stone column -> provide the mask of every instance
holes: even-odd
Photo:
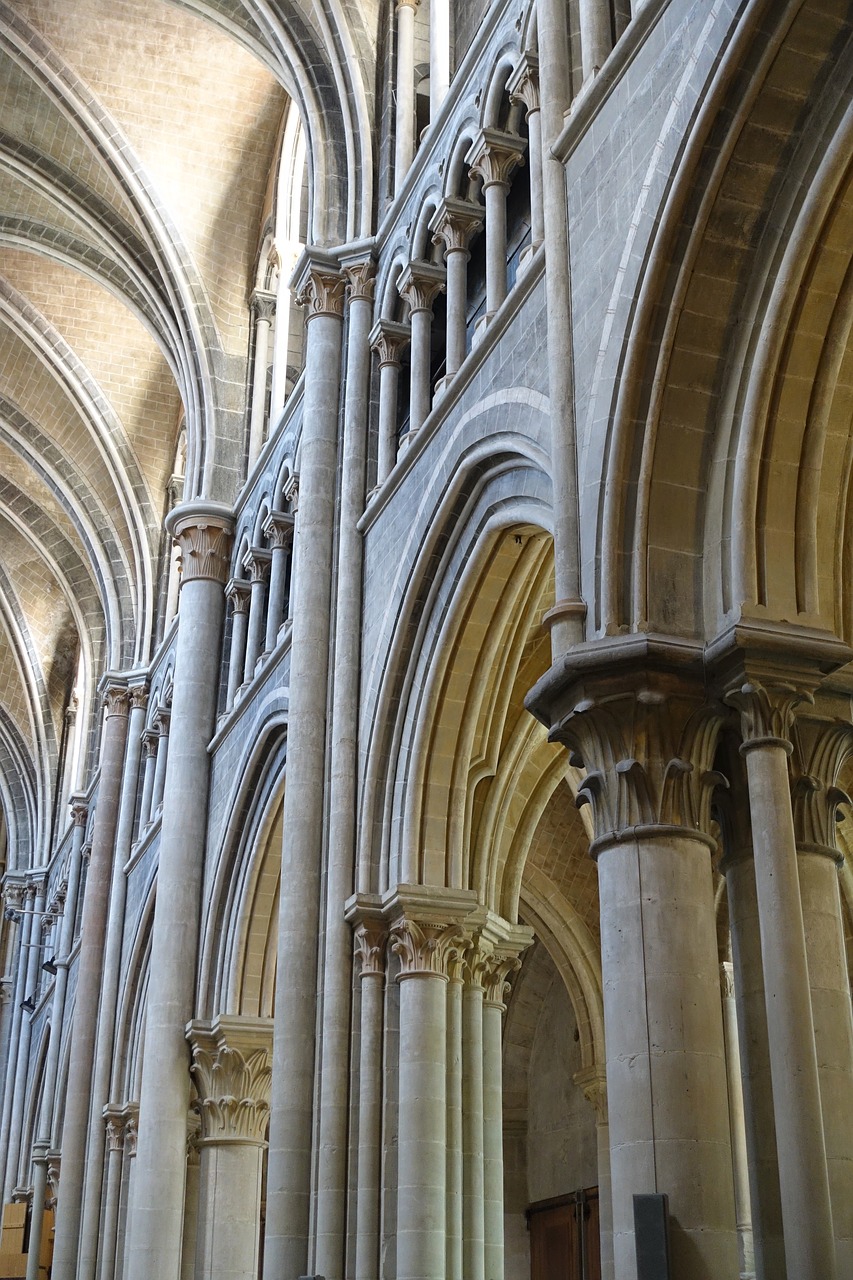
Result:
[[[159,735],[153,727],[145,730],[142,736],[142,744],[144,755],[144,762],[143,785],[139,809],[139,817],[137,829],[139,839],[143,834],[145,829],[150,823],[152,815],[152,802]]]
[[[325,752],[335,482],[341,361],[341,338],[345,282],[335,260],[313,251],[303,256],[301,300],[308,306],[305,393],[293,600],[287,772],[283,814],[283,837],[274,1046],[264,1270],[266,1280],[307,1274],[313,1122],[318,943],[320,928],[320,870],[323,856]]]
[[[613,1280],[614,1275],[612,1191],[610,1157],[610,1137],[605,1068],[596,1064],[574,1074],[574,1081],[582,1090],[587,1100],[595,1111],[599,1204],[599,1223],[601,1280]]]
[[[23,1013],[21,1006],[26,996],[27,959],[30,954],[25,945],[31,938],[33,916],[20,914],[24,906],[27,887],[23,881],[18,882],[7,879],[4,884],[3,895],[6,908],[14,910],[18,916],[12,923],[16,934],[15,967],[11,995],[11,1013],[8,1050],[4,1083],[2,1119],[0,1123],[0,1153],[8,1152],[17,1059]]]
[[[25,1009],[20,1023],[14,1079],[13,1093],[5,1176],[4,1203],[8,1202],[18,1182],[25,1100],[27,1095],[27,1081],[30,1069],[29,1053],[32,1029],[32,1013]],[[40,958],[42,954],[39,944],[46,891],[46,880],[38,879],[28,887],[25,903],[31,904],[30,928],[27,946],[23,948],[22,960],[26,975],[24,986],[25,999],[37,993]]]
[[[740,1258],[740,1280],[755,1280],[755,1265],[749,1184],[749,1164],[747,1150],[744,1101],[740,1069],[740,1057],[733,966],[729,961],[721,964],[721,988],[726,1049],[730,1126],[732,1148],[735,1200]]]
[[[397,0],[397,55],[394,188],[396,194],[400,191],[413,159],[415,148],[414,20],[419,0]]]
[[[595,76],[604,64],[613,46],[611,30],[610,7],[608,0],[579,0],[579,8],[582,66],[584,82]]]
[[[298,521],[299,497],[299,473],[294,473],[289,476],[283,486],[283,496],[289,507],[294,523],[294,534],[291,551],[290,580],[291,586],[287,602],[287,620],[291,622],[293,617],[294,595],[293,583],[295,583],[297,571],[297,560],[298,540],[296,536]]]
[[[180,544],[183,568],[172,708],[173,749],[170,753],[164,792],[157,891],[151,945],[150,970],[128,1274],[131,1280],[179,1280],[189,1093],[185,1028],[193,1010],[210,773],[208,746],[214,728],[224,608],[224,585],[229,568],[232,524],[230,513],[217,503],[192,502],[176,508],[167,519],[168,530]]]
[[[446,197],[439,206],[430,225],[433,235],[433,243],[444,245],[447,279],[446,377],[447,381],[456,373],[466,356],[467,265],[470,258],[468,246],[471,238],[483,225],[483,212],[480,206],[469,201]]]
[[[644,638],[641,648],[627,641],[621,663],[618,646],[581,648],[553,666],[528,697],[528,704],[587,771],[578,800],[591,805],[600,895],[607,1083],[613,1204],[615,1275],[618,1280],[636,1280],[633,1194],[665,1192],[670,1198],[673,1274],[703,1280],[735,1275],[738,1265],[726,1076],[711,862],[710,796],[718,779],[712,768],[721,717],[706,707],[701,654]]]
[[[792,793],[794,826],[817,1060],[838,1276],[853,1274],[853,1023],[838,872],[843,860],[837,849],[835,831],[839,804],[851,802],[838,785],[839,772],[853,750],[850,696],[829,699],[824,695],[814,714],[799,714],[795,718]]]
[[[474,142],[468,156],[471,176],[482,178],[485,206],[486,261],[486,294],[487,318],[491,318],[505,300],[507,291],[507,248],[506,203],[512,171],[524,161],[525,142],[517,136],[492,129],[483,129]]]
[[[249,682],[254,674],[256,664],[262,650],[265,633],[265,608],[267,592],[267,581],[270,565],[270,552],[260,548],[251,548],[243,558],[243,565],[249,575],[250,591],[249,618],[243,676],[244,682]]]
[[[49,1144],[38,1141],[34,1145],[32,1157],[33,1173],[31,1223],[27,1257],[26,1280],[39,1280],[41,1246],[48,1177],[48,1157]]]
[[[251,297],[251,308],[254,319],[255,339],[248,456],[248,471],[251,471],[261,452],[264,442],[264,429],[266,414],[266,401],[270,330],[276,307],[276,295],[256,288]]]
[[[127,886],[125,866],[130,855],[142,742],[141,735],[145,720],[148,692],[145,681],[129,684],[128,693],[130,710],[119,813],[116,830],[106,939],[104,948],[103,971],[94,1066],[92,1077],[77,1280],[94,1280],[97,1265],[104,1158],[104,1108],[108,1104],[113,1063],[116,1014],[117,1009]]]
[[[320,1078],[314,1271],[330,1280],[344,1280],[345,1249],[352,973],[352,940],[350,927],[344,917],[344,905],[354,890],[355,818],[358,806],[357,780],[358,705],[362,606],[362,539],[356,526],[365,502],[370,360],[369,335],[373,310],[374,264],[369,251],[355,251],[343,257],[349,308],[339,514],[329,776],[328,833],[323,971],[323,1028]]]
[[[73,946],[82,857],[82,848],[88,816],[88,805],[79,797],[73,797],[71,803],[73,830],[61,930],[55,963],[57,970],[54,986],[51,1013],[51,1029],[45,1066],[41,1107],[37,1124],[36,1144],[44,1158],[44,1186],[39,1175],[34,1190],[34,1204],[43,1204],[47,1182],[47,1154],[58,1136],[54,1129],[54,1117],[56,1106],[56,1089],[68,979],[69,959]],[[28,1263],[28,1280],[38,1280],[37,1270],[41,1247],[43,1216],[34,1214],[30,1231],[30,1256],[34,1259],[32,1272]]]
[[[463,1273],[465,1280],[485,1280],[484,1171],[483,1126],[483,1013],[485,957],[475,942],[466,952],[463,971],[464,981],[462,996],[462,1104],[463,1172]]]
[[[133,1212],[138,1131],[138,1105],[129,1102],[124,1109],[127,1114],[125,1132],[123,1169],[122,1173],[124,1204],[120,1214],[119,1243],[115,1263],[115,1280],[122,1280],[128,1273]]]
[[[725,765],[731,788],[717,799],[724,854],[719,867],[726,879],[732,954],[740,1068],[742,1088],[752,1226],[753,1259],[758,1280],[785,1280],[786,1272],[771,1073],[759,919],[748,797],[743,760],[735,759]]]
[[[544,235],[541,106],[539,87],[539,58],[528,50],[523,55],[513,72],[507,85],[511,103],[525,105],[529,139],[531,240],[534,251],[543,243]]]
[[[181,1280],[196,1280],[196,1257],[198,1241],[199,1209],[200,1201],[200,1149],[199,1144],[201,1128],[200,1118],[198,1112],[191,1112],[188,1118],[186,1178],[181,1267]]]
[[[125,685],[107,682],[105,693],[105,714],[100,760],[100,773],[88,873],[86,879],[74,1009],[70,1035],[70,1051],[62,1141],[64,1171],[57,1212],[52,1276],[57,1280],[76,1280],[91,1083],[95,1065],[96,1034],[102,981],[109,892],[122,787],[124,757],[128,728],[129,699]]]
[[[399,1073],[397,1255],[397,1280],[446,1280],[446,1025],[448,966],[450,954],[460,941],[460,931],[452,926],[401,918],[391,927],[392,949],[400,956],[400,1050]]]
[[[398,394],[401,352],[410,339],[410,327],[385,320],[379,320],[370,333],[371,348],[377,354],[380,374],[379,389],[378,454],[376,484],[379,489],[391,471],[397,458],[398,406]]]
[[[151,811],[150,822],[154,821],[159,817],[162,810],[169,750],[169,742],[171,715],[171,709],[167,706],[162,706],[157,710],[153,722],[158,734],[157,751],[151,802]]]
[[[483,1081],[484,1243],[485,1275],[488,1280],[504,1280],[504,1175],[503,1142],[502,1021],[506,1006],[503,1000],[508,989],[507,977],[521,966],[518,956],[496,952],[486,957],[484,969],[484,997],[482,1021],[483,1041]]]
[[[463,1155],[463,1003],[465,943],[452,944],[448,951],[446,1090],[447,1099],[446,1166],[446,1206],[447,1274],[448,1280],[462,1280],[464,1272]]]
[[[120,1204],[125,1131],[127,1116],[121,1108],[109,1106],[104,1110],[103,1118],[106,1122],[106,1137],[107,1157],[103,1220],[100,1226],[100,1280],[110,1280],[114,1274],[118,1233],[118,1221]]]
[[[551,152],[565,125],[565,115],[570,105],[570,81],[565,0],[537,0],[541,106],[543,213],[546,258],[545,287],[546,292],[549,401],[554,524],[555,606],[545,617],[551,632],[552,658],[555,662],[570,646],[583,640],[586,610],[581,594],[577,445],[574,405],[573,335],[571,317],[572,286],[569,259],[569,235],[565,165]]]
[[[383,1003],[385,979],[384,955],[387,936],[379,924],[360,924],[355,933],[355,948],[361,971],[361,991],[356,1227],[355,1280],[376,1280],[379,1272],[380,1189],[382,1120]]]
[[[243,681],[246,651],[247,628],[250,603],[250,585],[245,579],[231,578],[227,584],[225,594],[232,607],[232,625],[226,703],[226,710],[230,710],[234,704],[236,693]]]
[[[450,82],[451,22],[450,0],[430,0],[430,118],[433,122],[449,90]]]
[[[788,773],[791,725],[795,707],[808,694],[788,683],[763,686],[750,679],[728,695],[728,700],[739,709],[747,770],[769,1040],[785,1252],[789,1280],[834,1280],[837,1273],[817,1060],[807,958]]]
[[[431,407],[431,340],[432,306],[434,299],[444,286],[446,273],[443,269],[427,262],[410,262],[402,271],[398,280],[398,292],[409,303],[411,331],[411,365],[409,435],[412,439],[428,415]]]
[[[271,511],[264,522],[263,530],[270,547],[270,578],[264,651],[269,654],[275,649],[278,638],[278,631],[284,620],[284,609],[287,586],[287,560],[292,548],[294,523],[293,516],[286,512]]]
[[[257,1280],[259,1258],[262,1161],[269,1111],[271,1028],[269,1020],[221,1016],[212,1023],[192,1022],[186,1032],[192,1046],[192,1072],[198,1094],[198,1109],[201,1118],[198,1227],[195,1273],[196,1280]]]

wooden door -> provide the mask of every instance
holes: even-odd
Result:
[[[530,1234],[531,1280],[601,1280],[598,1196],[598,1188],[592,1188],[532,1205],[527,1212]]]

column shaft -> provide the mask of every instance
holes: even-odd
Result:
[[[0,1126],[0,1157],[4,1162],[4,1190],[6,1182],[5,1172],[10,1140],[13,1103],[15,1094],[17,1060],[20,1051],[22,1022],[24,1015],[21,1005],[27,994],[26,987],[30,951],[26,946],[32,939],[34,916],[24,914],[16,927],[18,935],[17,960],[12,995],[12,1013],[9,1046],[5,1077],[2,1122]]]
[[[103,1218],[100,1231],[100,1263],[99,1276],[100,1280],[109,1280],[114,1275],[118,1234],[118,1223],[121,1189],[123,1157],[123,1125],[108,1122],[108,1148]]]
[[[199,1178],[199,1227],[196,1252],[195,1280],[255,1280],[258,1273],[259,1251],[259,1212],[261,1196],[262,1145],[229,1144],[202,1145]]]
[[[835,1280],[836,1262],[816,1051],[812,1033],[813,1019],[785,745],[781,740],[768,739],[745,744],[759,912],[783,1225],[788,1276],[793,1280]]]
[[[486,294],[487,316],[493,315],[504,301],[507,293],[507,241],[506,206],[508,186],[501,182],[490,182],[483,187],[486,213]]]
[[[608,0],[579,0],[582,65],[584,81],[597,73],[603,65],[612,48],[612,38],[610,22],[610,8]]]
[[[463,1161],[463,1264],[465,1280],[485,1280],[484,1227],[483,1108],[483,986],[469,978],[463,989],[462,1005]]]
[[[467,264],[470,256],[466,249],[456,249],[446,254],[447,272],[447,287],[446,376],[450,377],[458,370],[466,356],[466,344]]]
[[[396,194],[401,188],[413,159],[415,146],[414,73],[414,18],[417,0],[400,0],[397,9],[397,56],[394,189]]]
[[[450,83],[451,16],[450,11],[450,0],[430,0],[430,107],[431,121],[434,120],[447,94]]]
[[[91,1093],[82,1212],[81,1235],[77,1280],[94,1280],[100,1234],[100,1215],[105,1149],[103,1109],[108,1102],[112,1069],[127,885],[125,867],[131,849],[147,692],[140,686],[130,691],[130,711],[120,805],[116,831],[106,938],[104,950],[102,985]]]
[[[503,1153],[502,1034],[503,1005],[487,996],[483,1010],[483,1130],[485,1275],[488,1280],[504,1280],[504,1176]]]
[[[378,443],[377,484],[382,484],[390,473],[396,460],[397,448],[397,412],[400,365],[399,361],[383,363],[380,369]]]
[[[323,1024],[318,1148],[315,1270],[330,1280],[344,1280],[352,972],[352,935],[342,910],[354,887],[358,703],[362,601],[362,539],[355,525],[364,509],[370,362],[369,334],[372,320],[373,264],[368,258],[347,269],[350,291],[339,515],[329,782],[328,847],[323,972]]]
[[[400,980],[400,1044],[398,1166],[397,1280],[445,1280],[446,1144],[446,979],[437,975],[414,974]]]
[[[675,833],[671,836],[614,844],[598,854],[602,931],[602,959],[613,1206],[615,1273],[619,1280],[635,1280],[636,1260],[633,1224],[633,1194],[640,1192],[667,1192],[671,1200],[673,1274],[713,1280],[736,1273],[737,1260],[725,1066],[710,858],[706,843]]]
[[[230,541],[230,515],[222,508],[202,503],[179,506],[169,515],[169,529],[181,545],[184,564],[172,707],[173,743],[165,782],[156,901],[153,926],[133,1205],[127,1275],[133,1280],[179,1280],[186,1159],[186,1118],[190,1101],[185,1029],[193,1008],[209,787],[209,744],[214,724]]]
[[[227,690],[226,695],[226,709],[230,710],[233,706],[236,694],[243,680],[246,653],[250,586],[244,579],[230,579],[226,589],[226,595],[232,606],[231,621],[231,634]]]
[[[248,470],[251,471],[263,447],[266,410],[266,398],[269,342],[271,322],[271,312],[258,312],[255,324],[255,343],[248,457]]]
[[[269,1280],[307,1273],[312,1150],[318,945],[320,917],[320,871],[323,848],[325,745],[337,428],[340,380],[343,283],[336,264],[325,266],[314,258],[308,260],[309,279],[303,296],[309,305],[304,412],[293,603],[287,774],[283,818],[283,841],[277,970],[283,976],[276,989],[264,1276]]]
[[[740,1274],[743,1280],[748,1280],[755,1275],[755,1268],[749,1182],[749,1164],[747,1150],[744,1101],[740,1067],[740,1055],[736,1006],[733,982],[733,966],[725,962],[721,967],[723,1015],[727,1065],[727,1074],[736,1213],[740,1259]]]
[[[142,793],[140,801],[138,823],[138,836],[141,837],[146,827],[150,823],[152,814],[152,803],[156,762],[158,736],[153,730],[148,729],[143,736],[143,744],[145,752],[145,758]]]
[[[379,1273],[379,1211],[382,1119],[382,1048],[384,973],[368,970],[363,972],[361,984],[361,1028],[359,1071],[359,1105],[356,1228],[355,1280],[374,1280]]]
[[[447,1273],[448,1280],[462,1280],[464,1264],[463,1257],[463,1027],[463,984],[460,965],[458,972],[451,966],[447,995],[447,1068],[446,1073],[447,1105],[447,1193],[446,1197]]]
[[[431,360],[431,336],[432,314],[431,310],[424,309],[415,311],[411,316],[411,366],[409,434],[413,436],[419,429],[428,415],[431,407],[430,364]]]
[[[33,1160],[33,1180],[31,1221],[26,1270],[26,1280],[39,1280],[41,1243],[43,1232],[43,1223],[47,1185],[47,1168],[46,1147],[42,1144],[38,1144]]]
[[[125,689],[111,688],[106,691],[107,704],[100,763],[100,776],[90,858],[83,907],[77,981],[71,1035],[71,1044],[62,1138],[63,1170],[57,1209],[53,1270],[55,1280],[75,1280],[81,1220],[86,1144],[90,1106],[90,1087],[95,1064],[96,1032],[102,981],[109,892],[122,785],[124,756],[128,727],[128,704]]]
[[[24,1106],[27,1095],[27,1081],[30,1069],[29,1053],[32,1033],[32,1016],[25,1011],[20,1028],[7,1158],[4,1203],[8,1201],[18,1180],[24,1116]],[[37,944],[41,934],[41,914],[32,917],[31,944],[26,953],[26,973],[25,992],[28,997],[37,990],[40,960],[42,953]],[[45,899],[46,885],[44,881],[37,882],[33,908],[38,914],[43,910]]]

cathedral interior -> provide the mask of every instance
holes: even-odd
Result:
[[[0,0],[0,1180],[0,1277],[28,1280],[853,1280],[853,0]]]

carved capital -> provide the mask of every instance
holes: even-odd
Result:
[[[299,499],[299,476],[296,472],[288,477],[283,486],[283,498],[289,503],[292,513],[296,513],[298,509]]]
[[[722,962],[720,965],[720,974],[721,994],[724,999],[729,1000],[735,998],[735,994],[733,964],[730,962]]]
[[[595,1110],[597,1124],[608,1124],[607,1087],[604,1067],[594,1064],[575,1073],[573,1077],[574,1082],[583,1092],[586,1099]]]
[[[141,736],[142,740],[143,751],[146,758],[152,758],[156,756],[159,738],[159,734],[154,728],[150,727],[145,730]]]
[[[251,585],[265,582],[269,574],[271,555],[267,549],[252,547],[245,553],[242,563],[249,575]]]
[[[369,338],[371,349],[377,354],[380,368],[386,365],[392,365],[399,366],[402,351],[409,342],[411,337],[410,326],[386,320],[381,320],[372,328]]]
[[[156,712],[153,718],[153,724],[157,732],[158,738],[163,738],[168,737],[170,729],[171,711],[169,707],[165,706],[161,706]]]
[[[408,302],[411,315],[420,312],[431,312],[434,299],[445,286],[446,273],[444,269],[428,262],[412,261],[400,273],[397,286],[399,294]]]
[[[346,293],[350,301],[361,301],[372,302],[374,298],[376,265],[372,258],[367,258],[360,261],[346,264],[344,268],[346,287]]]
[[[22,907],[25,894],[25,885],[19,882],[8,881],[4,884],[3,891],[3,895],[6,906],[13,909],[18,910]]]
[[[74,827],[85,828],[88,818],[89,809],[88,802],[80,798],[73,798],[70,805],[72,822]]]
[[[346,284],[346,278],[336,269],[327,269],[317,266],[312,266],[296,296],[297,304],[306,308],[306,321],[310,321],[318,316],[331,316],[339,319],[343,316]]]
[[[837,849],[835,832],[840,807],[851,803],[850,797],[837,785],[841,769],[853,750],[853,727],[847,720],[803,714],[796,716],[793,724],[792,805],[796,843],[799,852],[825,854],[840,864],[844,857]]]
[[[783,747],[789,754],[792,749],[790,734],[795,712],[800,703],[813,701],[812,693],[789,682],[763,684],[747,680],[739,688],[729,691],[725,696],[725,702],[739,712],[743,742],[741,750],[746,751],[762,745],[775,745]]]
[[[539,68],[539,60],[536,54],[528,51],[524,53],[512,73],[507,84],[507,89],[511,103],[522,103],[526,108],[527,116],[540,109]]]
[[[145,710],[148,702],[149,692],[147,684],[143,683],[132,685],[128,690],[128,694],[131,710]]]
[[[106,1134],[107,1148],[109,1152],[120,1152],[124,1149],[125,1133],[128,1118],[126,1113],[120,1109],[108,1106],[104,1108],[104,1114],[106,1125]]]
[[[294,519],[292,514],[278,511],[271,511],[263,522],[263,531],[268,541],[271,550],[286,549],[291,545],[293,539],[294,525]]]
[[[123,1110],[125,1116],[124,1139],[124,1153],[129,1158],[133,1158],[137,1155],[138,1133],[138,1105],[130,1102]]]
[[[270,291],[255,289],[252,294],[250,302],[252,313],[256,320],[270,323],[275,316],[276,306],[276,295]]]
[[[200,521],[196,523],[183,523],[174,530],[175,541],[179,549],[182,588],[192,581],[206,580],[224,584],[228,575],[232,536],[230,528],[217,523]]]
[[[114,717],[127,717],[129,710],[129,700],[126,686],[118,684],[108,684],[103,690],[103,700],[106,719]]]
[[[550,736],[569,747],[572,763],[588,771],[578,790],[577,803],[591,807],[594,832],[593,854],[601,845],[657,832],[663,828],[714,844],[710,834],[710,808],[713,789],[726,780],[711,769],[722,718],[722,710],[705,702],[701,689],[693,694],[653,676],[622,691],[582,697]]]
[[[398,0],[396,7],[397,12],[404,9],[409,9],[416,13],[419,6],[419,0]]]
[[[484,968],[484,981],[485,993],[484,1000],[486,1005],[504,1010],[510,989],[509,979],[511,974],[519,970],[521,966],[521,958],[515,954],[495,952],[487,958]]]
[[[46,1208],[54,1208],[58,1199],[61,1165],[61,1157],[59,1153],[49,1151],[46,1158],[47,1162],[47,1186],[48,1196],[46,1203]]]
[[[385,967],[385,951],[388,939],[387,931],[380,923],[361,923],[354,931],[354,951],[356,960],[360,963],[360,977],[371,975],[384,975]]]
[[[449,965],[461,942],[464,951],[470,939],[457,924],[418,923],[413,920],[404,918],[398,920],[390,930],[392,950],[400,957],[401,971],[397,980],[421,976],[437,977],[447,981],[449,977]]]
[[[493,129],[483,129],[473,143],[467,159],[471,177],[481,177],[484,189],[495,184],[508,188],[511,175],[515,168],[524,163],[525,141],[518,136]]]
[[[191,1024],[187,1034],[193,1049],[191,1071],[198,1095],[196,1105],[201,1121],[200,1145],[225,1143],[264,1144],[269,1115],[272,1034],[270,1026],[243,1019],[220,1018],[209,1024],[197,1022]]]
[[[246,579],[231,578],[226,585],[225,590],[226,598],[231,605],[233,614],[248,613],[251,595],[250,583]]]
[[[482,227],[484,220],[484,211],[481,206],[472,202],[452,197],[446,197],[439,206],[430,224],[430,229],[433,233],[433,244],[443,244],[446,256],[454,252],[468,252],[469,239]]]

